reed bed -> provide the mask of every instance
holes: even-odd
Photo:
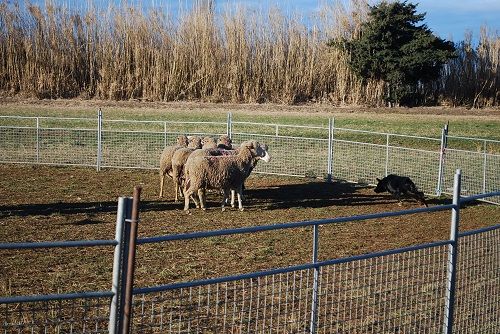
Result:
[[[352,0],[348,3],[336,2],[327,3],[311,17],[305,18],[297,14],[286,14],[275,8],[263,11],[232,5],[225,8],[216,8],[213,1],[197,1],[191,9],[174,13],[165,8],[132,6],[127,5],[100,7],[89,3],[81,8],[74,8],[48,1],[44,5],[0,0],[0,90],[1,94],[46,98],[92,98],[116,100],[136,99],[158,101],[197,100],[217,102],[261,103],[268,102],[290,104],[302,102],[325,102],[337,105],[359,105],[384,106],[384,83],[356,78],[347,66],[347,57],[342,51],[326,46],[329,40],[343,37],[348,39],[356,37],[369,9],[363,0]],[[500,72],[499,68],[500,40],[498,33],[487,32],[486,27],[481,34],[479,46],[474,49],[470,38],[458,44],[459,57],[447,65],[438,81],[418,88],[424,97],[422,104],[446,104],[480,107],[498,106],[500,99]]]

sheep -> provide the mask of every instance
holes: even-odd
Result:
[[[232,141],[230,137],[226,135],[221,135],[218,140],[217,143],[217,148],[219,149],[232,150]]]
[[[177,140],[175,145],[165,147],[160,156],[160,168],[159,172],[160,176],[160,192],[159,197],[162,198],[163,196],[163,191],[164,185],[165,175],[171,177],[173,176],[172,165],[172,158],[175,151],[188,145],[188,137],[184,135],[180,135]]]
[[[229,150],[213,148],[207,148],[207,147],[212,147],[212,145],[205,145],[202,149],[200,149],[196,150],[190,154],[185,164],[184,165],[184,169],[188,168],[187,167],[187,166],[192,165],[195,160],[195,158],[199,157],[218,156],[234,155],[238,153],[238,150]],[[205,189],[203,189],[203,198],[205,198]],[[233,201],[233,208],[234,206],[234,200]],[[214,145],[216,141],[213,141]],[[234,199],[234,194],[233,193],[233,197]],[[207,138],[206,136],[204,139]],[[213,142],[208,143],[210,144]]]
[[[248,178],[248,177],[256,166],[258,162],[261,158],[260,157],[256,157],[258,158],[252,160],[252,163],[250,168],[248,172],[248,174],[246,178]],[[231,207],[235,208],[235,191],[233,188],[231,191]],[[261,144],[261,145],[267,153],[268,149],[268,145],[264,143]],[[242,193],[245,189],[245,185],[243,182],[242,189]],[[242,197],[242,201],[243,199],[243,195],[241,195]]]
[[[190,154],[194,151],[202,147],[202,140],[197,136],[192,136],[189,141],[188,147],[179,149],[175,151],[172,157],[172,177],[174,182],[175,198],[174,202],[178,202],[178,195],[181,191],[181,189],[178,185],[182,183],[183,173],[183,168]]]
[[[203,197],[203,188],[222,189],[224,196],[222,203],[222,210],[225,210],[224,206],[229,196],[229,191],[232,189],[236,190],[238,197],[238,206],[240,211],[244,209],[241,202],[242,188],[243,183],[249,173],[253,160],[259,158],[266,162],[270,161],[270,157],[266,150],[256,141],[248,141],[241,144],[239,151],[236,155],[226,156],[198,156],[193,159],[190,164],[186,164],[185,169],[185,175],[186,179],[184,192],[185,200],[184,210],[189,211],[189,197],[197,191],[200,201],[200,206],[205,211],[205,205]]]
[[[205,149],[215,149],[217,148],[217,144],[214,138],[207,136],[202,139],[202,148]]]

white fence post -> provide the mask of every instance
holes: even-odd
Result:
[[[123,270],[123,264],[121,260],[124,250],[123,251],[124,245],[123,243],[124,239],[124,232],[125,220],[131,216],[131,198],[119,197],[118,201],[117,218],[116,222],[115,239],[117,242],[114,252],[112,283],[111,291],[115,294],[112,298],[110,309],[110,315],[108,327],[108,330],[110,334],[118,333],[119,316],[120,306],[119,308],[120,294],[122,290],[121,274]]]
[[[448,123],[442,128],[441,141],[439,164],[438,177],[436,191],[436,195],[439,196],[442,194],[443,183],[444,177],[445,155],[447,146],[448,126]]]
[[[389,172],[389,166],[388,168],[389,162],[389,149],[390,135],[388,134],[386,134],[386,149],[385,166],[385,176],[387,176]]]
[[[310,330],[310,334],[315,334],[317,330],[318,311],[319,281],[320,267],[314,267],[314,276],[312,296],[311,311]],[[312,259],[313,263],[318,263],[319,234],[319,225],[315,224],[313,231],[313,250]]]
[[[97,156],[96,167],[97,171],[100,171],[101,167],[102,159],[102,111],[100,107],[98,110],[98,116],[97,137]]]
[[[228,111],[227,118],[226,133],[229,138],[232,138],[232,113]]]
[[[36,163],[39,164],[40,162],[40,122],[39,117],[36,117]]]
[[[450,243],[448,246],[448,254],[447,277],[445,295],[444,325],[443,332],[445,334],[451,334],[452,332],[454,312],[455,298],[456,270],[458,251],[458,242],[459,220],[460,200],[461,178],[461,170],[457,168],[454,180],[453,203],[451,222],[450,235]]]
[[[483,193],[486,193],[486,186],[487,180],[486,182],[487,173],[486,175],[487,167],[487,142],[488,141],[484,140],[483,155],[483,188],[482,186]]]
[[[329,118],[328,133],[328,152],[327,173],[327,182],[332,182],[333,176],[333,142],[334,120],[333,118]]]
[[[164,149],[167,145],[167,123],[166,121],[162,122],[164,123]]]

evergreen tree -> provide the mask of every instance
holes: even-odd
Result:
[[[349,54],[349,65],[352,71],[364,79],[373,79],[385,81],[387,87],[387,101],[399,104],[401,102],[408,103],[410,98],[417,92],[418,85],[427,83],[438,78],[442,67],[449,59],[455,57],[455,48],[452,42],[446,41],[434,35],[425,24],[419,25],[417,24],[425,18],[425,13],[417,14],[415,4],[404,2],[389,2],[383,1],[377,5],[371,6],[367,21],[362,24],[359,37],[351,40],[330,41],[330,46],[341,46],[346,49]]]

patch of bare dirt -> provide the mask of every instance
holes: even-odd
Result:
[[[157,171],[107,169],[100,172],[87,168],[10,165],[0,165],[0,239],[4,242],[93,239],[114,239],[117,202],[118,196],[131,196],[134,185],[142,185],[143,189],[140,216],[139,237],[302,221],[357,215],[419,207],[415,201],[407,201],[401,208],[388,194],[374,194],[372,187],[336,182],[327,184],[323,180],[254,175],[247,182],[245,208],[243,212],[233,209],[223,212],[219,208],[221,197],[216,191],[209,194],[207,211],[192,209],[189,215],[182,210],[183,204],[173,202],[171,181],[167,182],[167,197],[159,200]],[[137,256],[137,287],[247,272],[309,262],[311,257],[312,228],[298,228],[269,232],[177,242],[169,242],[139,246]],[[108,290],[111,283],[112,247],[3,251],[0,257],[0,295],[30,294],[79,291]],[[320,259],[329,259],[429,242],[449,238],[450,211],[432,213],[322,226],[320,230]],[[461,210],[461,231],[497,224],[500,219],[500,207],[476,203]],[[430,199],[430,206],[447,203],[448,199]]]

